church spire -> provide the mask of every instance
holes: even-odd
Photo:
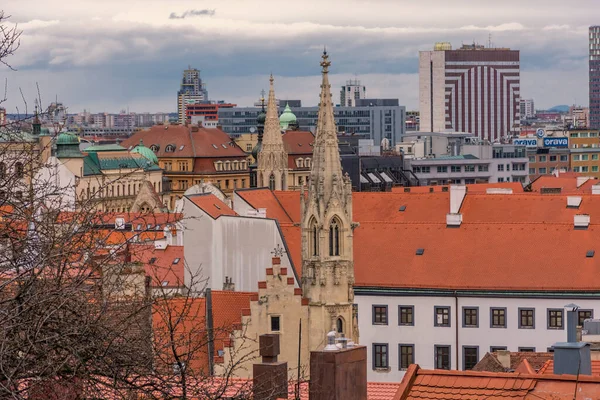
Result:
[[[311,186],[310,188],[314,195],[321,198],[326,205],[330,200],[332,195],[336,194],[343,198],[343,194],[351,193],[351,185],[349,179],[344,177],[342,171],[338,145],[337,130],[334,118],[332,99],[328,74],[331,63],[326,50],[324,50],[321,63],[322,71],[322,78],[320,100],[316,133],[313,151],[313,157],[311,173]]]
[[[274,90],[274,79],[272,75],[270,77],[270,84],[262,145],[262,147],[258,155],[258,185],[268,187],[272,190],[287,190],[288,161],[288,155],[284,147],[279,121],[276,100]]]

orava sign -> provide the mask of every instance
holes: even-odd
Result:
[[[537,139],[514,139],[513,142],[514,145],[526,146],[527,147],[537,147]]]
[[[566,137],[563,137],[559,138],[545,138],[543,139],[543,143],[544,147],[568,147],[568,138]]]

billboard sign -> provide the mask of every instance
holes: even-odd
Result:
[[[537,147],[537,139],[513,139],[513,144],[516,145],[530,147]]]
[[[566,137],[561,137],[559,138],[544,138],[543,143],[544,147],[568,147],[568,138]]]

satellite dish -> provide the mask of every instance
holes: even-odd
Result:
[[[255,127],[251,127],[250,130],[251,133],[253,133],[257,130],[256,129]]]

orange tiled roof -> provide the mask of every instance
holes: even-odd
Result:
[[[570,193],[574,192],[583,193],[591,193],[591,187],[596,184],[600,183],[600,180],[596,179],[590,179],[580,186],[577,186],[577,174],[560,174],[559,177],[552,175],[542,175],[530,184],[532,191],[538,192],[543,188],[561,188],[561,193]]]
[[[492,183],[470,184],[466,185],[469,193],[485,193],[489,189],[512,189],[514,193],[521,193],[524,191],[521,183],[517,182],[502,182],[500,183]],[[450,185],[438,185],[434,186],[414,186],[406,189],[410,189],[410,193],[431,193],[442,192],[445,188],[449,188]],[[392,192],[405,192],[405,188],[405,187],[392,187]]]
[[[184,285],[184,273],[185,267],[183,246],[169,246],[165,249],[156,249],[154,245],[142,245],[132,244],[130,248],[132,262],[139,262],[143,264],[145,269],[146,275],[150,277],[152,286],[159,287],[179,287]]]
[[[242,190],[235,191],[237,194],[251,206],[256,209],[261,208],[266,208],[267,217],[278,220],[281,223],[289,223],[293,222],[291,218],[277,198],[271,190],[267,188],[256,188],[258,189]],[[299,208],[299,194],[298,196],[298,210]]]
[[[525,357],[517,367],[515,370],[515,373],[526,374],[533,374],[537,373]]]
[[[360,223],[370,221],[407,222],[436,222],[440,223],[446,221],[446,215],[449,211],[450,205],[450,198],[448,192],[425,193],[414,193],[394,192],[390,193],[378,192],[362,192],[360,193],[353,193],[353,218]],[[404,206],[404,211],[399,210]]]
[[[285,240],[285,242],[288,248],[289,254],[295,267],[294,268],[300,280],[302,273],[301,246],[301,234],[300,227],[296,226],[292,224],[287,223],[285,224],[280,224],[280,227]]]
[[[458,400],[467,399],[471,400],[480,399],[520,399],[525,400],[544,399],[567,400],[574,399],[573,394],[576,393],[577,399],[600,399],[600,379],[593,377],[562,375],[541,376],[536,374],[522,374],[464,371],[421,370],[418,365],[410,365],[393,400],[432,399],[454,399]]]
[[[539,374],[548,375],[553,374],[553,372],[554,364],[553,359],[550,359],[545,362],[538,372]],[[599,377],[600,377],[600,360],[593,360],[591,361],[592,371],[592,376]]]
[[[215,219],[223,215],[238,215],[232,209],[214,195],[210,193],[206,193],[204,194],[188,195],[187,198],[214,219]]]

